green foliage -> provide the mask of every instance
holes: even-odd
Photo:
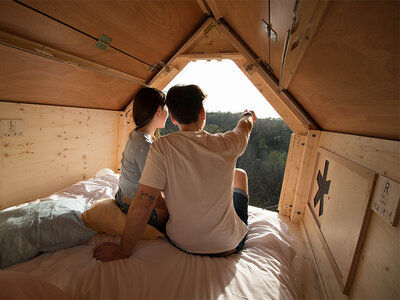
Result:
[[[238,160],[237,167],[246,170],[249,180],[249,204],[254,206],[276,210],[280,195],[290,138],[292,132],[282,119],[276,119],[269,118],[265,119],[258,119],[255,123],[245,152]],[[242,114],[233,114],[228,112],[207,113],[207,122],[204,130],[210,133],[214,133],[225,132],[234,128]],[[168,118],[165,128],[160,131],[161,136],[178,130],[178,127],[172,124],[170,118]]]

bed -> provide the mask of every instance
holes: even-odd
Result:
[[[93,249],[103,242],[119,242],[121,237],[102,234],[96,234],[83,244],[56,251],[46,252],[26,261],[3,268],[0,272],[4,277],[8,274],[28,274],[63,291],[66,297],[77,299],[296,299],[304,297],[304,277],[298,275],[304,271],[304,257],[300,248],[304,243],[289,230],[287,219],[273,212],[249,206],[249,234],[244,249],[239,253],[226,257],[217,258],[187,254],[172,246],[164,237],[151,240],[140,240],[131,258],[104,263],[93,258]],[[59,192],[35,201],[84,201],[86,210],[98,200],[113,196],[118,188],[118,174],[106,174],[88,180],[79,182]]]

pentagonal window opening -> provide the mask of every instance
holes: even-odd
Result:
[[[258,118],[255,124],[245,153],[238,159],[237,167],[246,170],[249,178],[249,204],[255,206],[271,210],[277,211],[292,131],[265,98],[233,61],[228,59],[190,61],[169,84],[163,90],[166,94],[172,86],[179,84],[197,84],[207,96],[204,104],[207,114],[207,122],[204,130],[210,133],[224,132],[235,127],[244,109],[254,110]],[[161,136],[178,130],[177,126],[173,125],[169,117],[165,128],[161,130]]]

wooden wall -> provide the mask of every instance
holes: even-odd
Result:
[[[0,102],[0,120],[10,119],[17,120],[23,120],[24,124],[23,137],[0,137],[0,209],[46,196],[78,181],[91,177],[101,168],[117,169],[118,120],[121,112],[111,111],[25,104],[6,102]]]
[[[355,269],[354,279],[347,295],[343,294],[327,252],[327,245],[321,238],[320,229],[311,208],[306,207],[302,222],[311,250],[312,255],[316,263],[317,272],[320,276],[324,291],[328,299],[400,299],[400,261],[399,257],[400,233],[400,225],[393,226],[380,216],[370,210],[370,216],[364,233],[365,237],[361,246],[358,250],[359,261]],[[332,153],[352,164],[356,165],[380,176],[383,176],[400,183],[400,143],[395,141],[326,132],[321,132],[318,145],[319,149]],[[348,233],[342,233],[342,248],[348,247],[346,241],[352,233],[353,228],[348,224],[341,224],[347,221],[338,217],[335,221],[339,228],[348,228]],[[333,181],[342,175],[335,173],[328,173],[328,179]],[[347,201],[353,201],[353,197],[364,197],[363,192],[358,192],[351,197],[347,197]],[[333,196],[330,191],[325,201],[332,201]],[[308,196],[314,199],[313,191]],[[355,179],[346,177],[349,182]],[[351,214],[351,211],[346,214]]]

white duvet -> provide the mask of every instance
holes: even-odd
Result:
[[[165,238],[154,240],[140,240],[131,258],[104,263],[93,258],[93,249],[102,242],[108,241],[119,242],[119,237],[96,234],[87,244],[55,252],[43,254],[29,261],[12,266],[3,270],[29,273],[53,284],[75,299],[297,299],[300,292],[296,282],[298,259],[286,224],[276,213],[249,206],[249,235],[243,250],[236,254],[226,257],[216,258],[187,254],[174,247]],[[89,207],[93,201],[114,195],[118,183],[117,176],[106,175],[102,177],[82,182],[51,196],[54,199],[69,197],[71,199],[85,197]]]

